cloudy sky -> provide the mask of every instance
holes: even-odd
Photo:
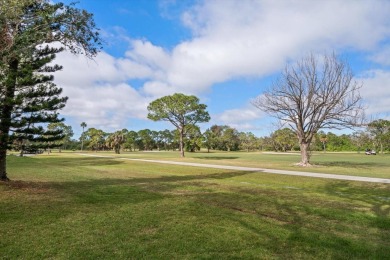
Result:
[[[200,125],[203,130],[213,124],[227,124],[241,131],[251,131],[259,136],[268,134],[276,129],[269,117],[251,105],[251,101],[273,82],[287,62],[298,60],[310,53],[321,54],[334,52],[349,62],[357,80],[363,83],[361,93],[368,108],[366,113],[374,118],[390,118],[390,1],[329,0],[325,1],[297,0],[199,0],[79,0],[78,7],[93,13],[105,43],[102,52],[93,60],[65,53],[58,55],[57,63],[63,65],[64,69],[55,75],[55,81],[69,98],[66,108],[61,113],[66,119],[65,123],[71,125],[77,138],[81,132],[80,122],[86,122],[89,127],[94,127],[109,132],[125,128],[136,131],[147,128],[154,130],[173,129],[170,124],[153,122],[147,119],[147,105],[157,98],[177,92],[196,95],[207,105],[211,118],[210,123]]]

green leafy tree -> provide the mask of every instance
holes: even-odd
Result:
[[[151,135],[153,139],[154,143],[157,148],[157,149],[159,152],[162,146],[163,146],[162,142],[163,138],[161,131],[151,131]]]
[[[221,150],[225,150],[225,148],[226,148],[224,143],[222,137],[224,130],[229,126],[219,125],[214,125],[210,127],[209,139],[210,144],[212,148],[212,149]]]
[[[203,134],[203,147],[207,148],[207,150],[209,153],[211,148],[212,149],[214,148],[215,140],[215,134],[209,129],[207,129]]]
[[[148,107],[148,118],[154,121],[167,121],[174,125],[178,131],[180,140],[179,143],[181,157],[184,157],[184,136],[187,130],[186,126],[190,125],[194,125],[201,122],[208,122],[210,119],[209,113],[206,110],[207,106],[204,104],[199,104],[199,99],[195,96],[188,96],[180,93],[176,93],[172,95],[160,98],[150,103]]]
[[[56,87],[52,82],[52,76],[48,76],[47,73],[54,72],[60,68],[59,66],[45,66],[55,58],[55,54],[66,49],[76,54],[84,54],[89,57],[93,57],[97,53],[100,42],[99,36],[91,14],[83,10],[77,9],[74,5],[54,4],[47,0],[24,0],[18,1],[1,1],[0,14],[0,98],[0,180],[8,180],[6,169],[6,151],[12,141],[10,137],[10,131],[20,136],[22,130],[37,141],[46,137],[47,141],[57,138],[55,133],[46,132],[40,123],[51,123],[61,121],[56,111],[64,106],[66,99],[60,97],[61,89]],[[63,47],[58,48],[48,47],[50,43],[59,42]]]
[[[56,141],[56,143],[58,146],[60,150],[59,150],[61,153],[61,149],[67,149],[69,144],[71,143],[71,138],[73,137],[74,133],[71,126],[70,125],[66,125],[62,122],[57,122],[59,123],[51,123],[48,125],[48,129],[52,131],[59,131],[63,134],[63,138],[60,139]]]
[[[238,150],[239,146],[239,132],[235,129],[230,127],[226,127],[223,131],[222,134],[221,139],[223,143],[226,150],[229,151]]]
[[[249,151],[257,149],[258,144],[258,140],[256,136],[252,133],[250,132],[244,133],[246,132],[242,132],[240,133],[239,134],[240,148],[249,152]]]
[[[90,128],[83,134],[85,134],[86,144],[91,150],[96,151],[103,150],[105,146],[105,139],[107,135],[105,132],[99,129],[94,128]]]
[[[185,150],[189,152],[192,152],[199,151],[201,147],[203,140],[203,136],[201,132],[199,127],[195,125],[188,125],[186,130],[186,134],[184,140]]]
[[[343,134],[339,136],[333,133],[329,132],[326,134],[327,140],[327,150],[332,151],[351,151],[355,149],[351,138],[349,135]]]
[[[291,150],[297,141],[297,137],[295,132],[292,130],[288,128],[284,128],[282,129],[276,130],[272,135],[271,133],[271,137],[275,145],[275,147],[276,151],[282,150],[280,151],[286,152],[287,150]]]
[[[372,135],[373,136],[375,141],[378,145],[380,148],[380,152],[383,153],[384,147],[389,149],[390,143],[390,122],[389,120],[379,119],[380,120],[375,120],[372,122],[368,124],[368,130]]]
[[[361,103],[361,98],[359,91],[361,85],[354,81],[352,72],[348,64],[344,61],[339,59],[334,55],[325,55],[320,59],[311,55],[294,64],[289,64],[281,74],[278,80],[267,90],[252,102],[256,107],[282,121],[287,123],[295,132],[298,137],[301,153],[301,160],[299,165],[304,166],[310,165],[310,158],[309,147],[315,135],[319,129],[330,128],[338,128],[353,127],[361,124],[364,110]]]
[[[46,46],[33,50],[30,57],[26,57],[18,62],[16,81],[14,87],[15,91],[13,94],[11,120],[8,128],[11,135],[10,141],[15,143],[14,138],[21,144],[21,154],[22,156],[26,143],[35,146],[35,149],[53,147],[59,143],[55,141],[63,138],[61,130],[55,129],[45,128],[45,124],[52,123],[57,123],[63,121],[58,116],[58,110],[64,107],[67,99],[66,97],[60,97],[62,89],[57,87],[53,82],[53,76],[49,74],[62,68],[57,65],[49,65],[54,59],[56,53],[60,52],[63,48],[54,48]],[[1,93],[0,97],[7,105],[7,93]],[[5,118],[2,118],[0,125],[6,122]]]
[[[149,129],[145,129],[138,131],[139,145],[139,149],[142,150],[153,150],[154,144],[155,146],[154,140],[152,135],[152,131]]]
[[[126,139],[126,131],[122,130],[120,131],[116,131],[115,133],[111,134],[109,134],[106,140],[106,146],[109,148],[114,150],[116,154],[120,154],[120,151],[123,144],[125,143]]]
[[[125,136],[125,139],[124,148],[129,149],[131,151],[136,151],[134,150],[138,147],[137,146],[138,133],[134,131],[128,131]]]
[[[169,150],[174,148],[172,146],[173,142],[174,136],[170,130],[166,129],[162,131],[161,132],[160,134],[161,136],[164,148],[164,150]]]

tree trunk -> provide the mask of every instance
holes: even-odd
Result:
[[[179,129],[180,137],[180,145],[179,143],[180,149],[180,153],[181,157],[185,157],[184,152],[184,143],[183,138],[184,132],[183,134],[183,129]]]
[[[310,164],[309,160],[310,158],[309,149],[308,151],[309,145],[310,144],[304,141],[301,141],[300,143],[301,159],[301,163],[300,161],[299,165],[304,166],[309,166]]]
[[[1,149],[0,152],[0,181],[9,181],[8,176],[7,178],[6,165],[6,150]]]
[[[16,85],[16,81],[18,69],[18,59],[14,59],[9,62],[9,69],[8,76],[5,82],[4,101],[2,105],[0,114],[1,118],[0,123],[0,181],[7,181],[9,180],[7,176],[6,167],[6,155],[8,146],[9,136],[9,132],[11,124],[11,116],[14,104],[15,89]]]

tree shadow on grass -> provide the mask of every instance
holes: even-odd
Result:
[[[351,238],[340,235],[340,226],[347,229],[353,220],[341,220],[337,225],[326,228],[319,227],[336,221],[342,214],[333,218],[329,212],[332,198],[326,200],[329,205],[324,206],[312,205],[320,208],[320,212],[310,209],[312,200],[307,197],[301,198],[307,202],[301,202],[299,192],[285,192],[272,188],[248,188],[240,186],[230,186],[226,188],[216,189],[212,186],[216,181],[246,175],[252,172],[235,172],[165,176],[146,178],[131,178],[127,179],[111,178],[94,179],[79,181],[53,182],[19,182],[18,186],[12,186],[17,182],[9,182],[10,188],[23,189],[27,192],[37,191],[48,192],[52,191],[56,194],[64,197],[67,202],[62,203],[50,198],[45,198],[40,201],[34,201],[35,205],[27,210],[16,207],[9,207],[15,213],[9,216],[10,220],[19,214],[35,210],[31,217],[38,216],[42,212],[54,212],[50,217],[53,221],[66,215],[78,214],[83,211],[85,215],[98,214],[106,214],[117,211],[123,206],[130,207],[135,204],[156,206],[163,200],[174,200],[184,204],[193,201],[200,207],[204,208],[203,213],[190,217],[197,220],[206,219],[201,214],[206,214],[211,218],[206,218],[213,226],[228,222],[240,227],[235,235],[251,241],[245,243],[248,248],[242,248],[243,252],[251,250],[254,246],[264,248],[269,255],[284,258],[315,258],[321,255],[325,258],[373,258],[382,259],[386,258],[386,252],[390,239],[389,228],[390,194],[390,186],[383,184],[371,184],[373,189],[351,184],[350,182],[331,182],[321,191],[333,196],[338,196],[353,201],[362,201],[370,205],[375,215],[367,228],[377,228],[383,243],[373,248],[360,237],[361,241],[357,241],[356,236]],[[209,192],[190,192],[184,197],[175,191],[187,188],[191,185],[201,187],[203,185],[211,187]],[[83,158],[80,163],[86,165],[105,163],[105,160],[121,163],[121,161],[99,158]],[[222,231],[226,230],[226,235],[232,235],[228,228],[220,226]],[[74,164],[74,160],[68,160],[64,164]],[[162,224],[163,218],[155,221]],[[188,223],[189,227],[197,223]],[[347,214],[349,209],[343,210]],[[167,203],[168,207],[173,204]],[[323,216],[324,211],[327,215]]]
[[[361,216],[355,221],[363,221],[368,223],[369,227],[377,229],[377,236],[380,237],[382,242],[377,244],[374,249],[375,255],[371,255],[370,258],[381,259],[389,258],[388,251],[390,244],[390,184],[365,183],[363,186],[361,183],[348,182],[342,181],[344,182],[331,182],[325,187],[325,191],[330,195],[336,195],[347,200],[364,205],[363,207],[369,207],[371,214],[363,214],[360,210],[357,214]]]
[[[348,205],[349,201],[339,200],[334,201],[332,197],[321,198],[325,201],[318,200],[307,194],[303,196],[298,192],[293,193],[263,188],[252,189],[237,187],[234,192],[226,193],[215,193],[204,195],[198,195],[199,200],[204,201],[206,205],[211,205],[232,213],[221,215],[243,229],[255,235],[259,241],[254,241],[258,246],[266,249],[282,258],[316,258],[321,255],[325,258],[357,258],[361,259],[368,258],[383,259],[388,257],[387,249],[390,245],[390,196],[390,186],[385,184],[374,184],[373,188],[378,187],[379,191],[373,191],[365,186],[355,187],[347,182],[340,182],[334,181],[327,185],[324,190],[319,190],[320,194],[324,192],[330,195],[355,200],[350,209],[344,208],[344,204]],[[374,217],[355,208],[362,201],[371,205],[371,210],[375,213]],[[363,237],[361,226],[371,229],[378,229],[377,233],[381,238],[382,243],[376,243],[376,235],[371,234]],[[351,226],[359,226],[360,230],[355,235],[349,236]],[[284,250],[288,248],[292,250]]]
[[[319,192],[346,199],[343,203],[349,204],[347,200],[361,202],[369,206],[374,215],[365,214],[355,209],[354,205],[360,203],[351,203],[351,208],[339,209],[336,216],[332,216],[332,198],[323,198],[327,205],[320,205],[309,199],[307,194],[301,201],[299,197],[300,193],[286,192],[271,188],[256,188],[250,189],[239,186],[234,186],[223,189],[216,189],[211,186],[221,180],[253,173],[251,172],[230,172],[222,173],[218,171],[206,174],[175,175],[146,178],[107,178],[78,181],[54,182],[19,182],[17,186],[9,188],[24,189],[28,193],[39,191],[43,193],[53,191],[73,203],[59,203],[54,199],[45,197],[40,201],[35,201],[37,210],[44,212],[49,208],[56,207],[62,214],[53,214],[53,218],[58,218],[66,214],[74,214],[80,211],[105,213],[126,205],[148,203],[156,205],[162,200],[179,199],[186,203],[194,201],[203,208],[208,208],[204,212],[214,218],[233,223],[240,227],[244,235],[254,241],[248,244],[266,248],[270,255],[285,258],[316,257],[320,254],[326,258],[370,258],[383,259],[387,257],[386,252],[389,245],[390,213],[390,186],[385,184],[369,184],[373,189],[368,189],[366,185],[335,181],[330,182]],[[372,241],[366,243],[363,237],[347,237],[339,234],[344,229],[359,225],[351,222],[355,219],[341,216],[350,213],[358,215],[356,222],[362,217],[363,224],[369,229],[377,229],[378,236],[384,242],[372,248]],[[81,166],[118,164],[124,161],[102,158],[81,158],[76,161]],[[209,192],[188,192],[185,197],[177,190],[185,190],[190,186],[198,186],[202,185],[211,187]],[[75,159],[53,158],[53,162],[64,165],[71,166],[75,164]],[[329,223],[336,224],[327,228],[320,227]],[[267,229],[260,223],[268,223]],[[219,221],[214,224],[218,225]]]
[[[124,164],[125,161],[113,158],[95,157],[85,157],[74,159],[76,158],[53,157],[49,157],[44,159],[36,157],[18,157],[21,163],[29,161],[30,167],[45,167],[45,165],[52,167],[52,166],[59,167],[63,166],[67,167],[78,166],[96,166],[115,165]],[[12,167],[18,167],[17,163],[16,165]],[[24,166],[21,164],[22,168]]]
[[[371,206],[371,210],[375,213],[376,217],[382,218],[382,217],[387,219],[387,228],[390,228],[390,185],[388,184],[366,183],[363,187],[360,183],[357,185],[352,182],[332,182],[325,187],[326,192],[331,195],[337,195],[343,198],[346,198],[352,201],[359,201]]]
[[[11,189],[18,189],[30,192],[45,191],[54,190],[58,192],[77,196],[81,198],[86,197],[88,201],[92,203],[95,197],[97,203],[104,203],[104,200],[97,198],[105,195],[112,196],[119,191],[120,196],[116,200],[107,202],[115,204],[126,202],[131,202],[131,198],[134,198],[135,193],[142,193],[161,194],[172,191],[183,186],[188,185],[188,182],[197,183],[201,181],[227,179],[251,173],[249,172],[218,172],[214,173],[189,175],[176,175],[142,178],[109,178],[93,179],[78,181],[58,181],[50,182],[28,181],[12,181],[2,184]],[[96,165],[95,159],[92,162],[87,159],[83,159],[80,165]],[[104,160],[97,160],[101,163],[106,165]]]

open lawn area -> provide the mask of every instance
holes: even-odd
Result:
[[[290,153],[244,152],[206,152],[186,153],[186,158],[180,158],[178,152],[160,152],[154,151],[152,152],[127,152],[119,154],[115,154],[112,152],[90,152],[85,154],[101,156],[105,156],[125,158],[165,160],[173,161],[223,165],[251,167],[257,167],[261,168],[324,173],[358,176],[385,178],[390,179],[390,154],[370,155],[365,155],[364,152],[358,153],[340,153],[328,153],[316,152],[312,154],[311,161],[314,167],[302,167],[293,165],[300,161],[300,152]]]
[[[0,258],[11,259],[196,259],[390,259],[390,184],[383,184],[332,180],[252,172],[245,172],[121,160],[117,159],[81,156],[75,153],[53,153],[29,157],[8,156],[8,171],[11,182],[0,184]],[[187,153],[185,159],[178,158],[178,153],[169,152],[153,153],[123,153],[115,156],[130,158],[155,159],[295,170],[385,178],[390,178],[390,155],[366,156],[362,154],[314,154],[311,161],[317,166],[305,170],[292,164],[299,160],[298,155],[281,155],[254,153]],[[100,153],[96,155],[114,155],[114,153]]]

